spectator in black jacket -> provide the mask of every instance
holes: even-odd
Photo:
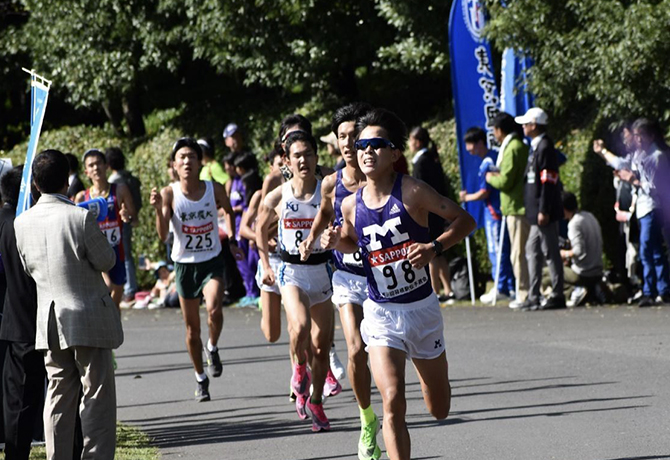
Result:
[[[524,201],[527,219],[531,226],[526,246],[530,284],[529,295],[523,310],[534,310],[546,308],[565,308],[565,298],[563,293],[564,277],[562,261],[559,246],[559,222],[563,216],[563,210],[560,193],[558,154],[551,139],[546,135],[548,120],[547,114],[541,108],[530,108],[525,115],[515,118],[515,121],[523,126],[524,134],[531,139],[531,147],[525,174]],[[543,263],[546,259],[549,269],[553,292],[544,304],[540,305],[540,293]]]
[[[44,396],[44,389],[46,374],[43,353],[35,350],[37,299],[35,283],[25,272],[17,250],[14,228],[14,221],[22,176],[23,166],[17,166],[4,175],[0,183],[3,205],[0,211],[0,249],[8,283],[0,332],[0,340],[6,341],[7,347],[2,378],[4,422],[5,430],[5,454],[8,459],[28,459],[33,438],[37,439],[41,437],[41,418]]]
[[[410,133],[408,143],[410,149],[414,155],[412,159],[413,166],[412,175],[416,179],[424,181],[442,195],[447,197],[448,191],[448,185],[437,150],[426,129],[422,127],[414,127]],[[454,296],[451,288],[449,266],[445,253],[443,255],[436,257],[429,263],[432,285],[441,302],[453,302]],[[445,220],[435,214],[429,214],[428,226],[431,239],[435,239],[444,232]],[[444,294],[440,295],[440,284],[444,290]]]
[[[67,195],[72,201],[76,195],[81,191],[85,190],[85,187],[79,176],[79,162],[75,155],[71,153],[64,154],[68,160],[69,168],[69,174],[68,183],[69,183]]]

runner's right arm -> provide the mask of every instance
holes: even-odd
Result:
[[[330,226],[322,233],[321,244],[325,249],[335,249],[340,252],[345,253],[355,253],[358,249],[358,237],[355,231],[355,217],[356,193],[346,197],[342,202],[342,210],[343,224],[341,228],[334,228]]]
[[[258,217],[256,225],[256,239],[257,247],[263,270],[263,283],[270,286],[274,284],[274,274],[270,265],[269,256],[269,227],[273,220],[277,218],[276,208],[280,203],[282,195],[281,186],[269,193],[261,203],[259,209]]]
[[[172,216],[172,203],[173,195],[171,186],[166,186],[159,192],[156,187],[152,188],[150,199],[150,204],[154,207],[156,215],[156,230],[162,242],[166,242],[169,232],[169,222]]]

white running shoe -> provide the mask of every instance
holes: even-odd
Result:
[[[346,369],[342,364],[339,358],[335,349],[335,344],[333,344],[330,351],[329,356],[330,364],[330,368],[333,374],[338,381],[343,380],[346,376]]]
[[[480,301],[485,304],[493,304],[494,295],[496,291],[493,287],[489,292],[484,294],[480,297]],[[501,301],[506,301],[510,300],[510,296],[497,291],[496,302]]]

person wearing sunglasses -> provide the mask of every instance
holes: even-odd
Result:
[[[337,269],[332,276],[333,292],[332,302],[337,306],[347,346],[349,379],[359,407],[361,423],[361,430],[358,446],[358,460],[378,460],[382,453],[375,439],[381,425],[371,406],[371,376],[368,364],[368,357],[360,330],[360,325],[363,318],[363,303],[368,296],[367,285],[360,251],[349,255],[333,250],[333,261]],[[314,243],[318,241],[320,235],[329,225],[342,226],[341,204],[344,198],[357,192],[359,188],[365,184],[365,176],[359,167],[357,153],[354,148],[356,119],[373,109],[369,104],[359,103],[352,103],[338,109],[333,116],[331,127],[336,139],[345,164],[344,168],[324,178],[322,186],[322,201],[310,234],[300,246],[301,257],[305,260],[309,257]],[[327,377],[326,386],[329,382]]]
[[[162,241],[166,241],[171,221],[174,235],[171,257],[175,264],[175,281],[186,328],[186,345],[194,367],[197,384],[195,394],[196,402],[210,401],[209,380],[204,370],[202,355],[204,350],[207,360],[209,373],[214,378],[222,375],[222,366],[217,345],[223,324],[222,299],[224,292],[223,278],[224,262],[218,224],[218,208],[224,211],[229,232],[228,240],[231,252],[238,260],[243,258],[243,254],[237,246],[233,211],[223,185],[213,182],[200,180],[199,174],[202,163],[202,149],[194,138],[181,138],[174,145],[171,154],[174,169],[180,179],[159,191],[155,186],[151,191],[150,202],[156,212],[156,230]],[[204,348],[201,340],[199,308],[203,297],[208,314],[209,340]]]
[[[387,454],[391,460],[408,460],[410,456],[410,438],[406,422],[405,371],[406,359],[411,359],[418,373],[425,402],[432,416],[438,419],[445,419],[450,411],[451,390],[449,382],[441,309],[436,295],[431,287],[428,265],[432,259],[467,236],[476,226],[474,219],[456,204],[423,182],[393,171],[393,164],[405,148],[407,133],[406,125],[395,114],[384,109],[374,109],[356,121],[357,140],[354,145],[357,151],[359,165],[366,178],[366,185],[342,201],[343,224],[341,229],[327,229],[322,235],[321,246],[349,253],[361,251],[370,297],[363,302],[364,316],[361,325],[361,334],[367,346],[374,379],[382,397],[384,418],[383,433]],[[434,213],[451,223],[441,235],[430,241],[428,225],[428,213]]]

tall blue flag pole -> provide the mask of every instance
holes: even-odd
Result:
[[[459,165],[463,190],[474,194],[478,189],[478,171],[482,160],[478,157],[470,154],[465,150],[464,135],[470,127],[481,127],[486,131],[488,148],[497,150],[498,146],[493,133],[493,120],[499,112],[500,100],[492,64],[490,43],[481,35],[486,23],[486,15],[483,2],[476,0],[453,0],[449,23],[449,45],[451,65],[452,87],[458,146]],[[481,228],[484,224],[484,201],[465,202],[465,208],[475,219]]]
[[[31,130],[26,159],[24,166],[16,214],[18,216],[32,205],[31,187],[32,177],[32,165],[36,152],[43,121],[48,98],[48,94],[51,82],[35,73],[34,70],[21,69],[31,75],[31,111],[30,116]]]

